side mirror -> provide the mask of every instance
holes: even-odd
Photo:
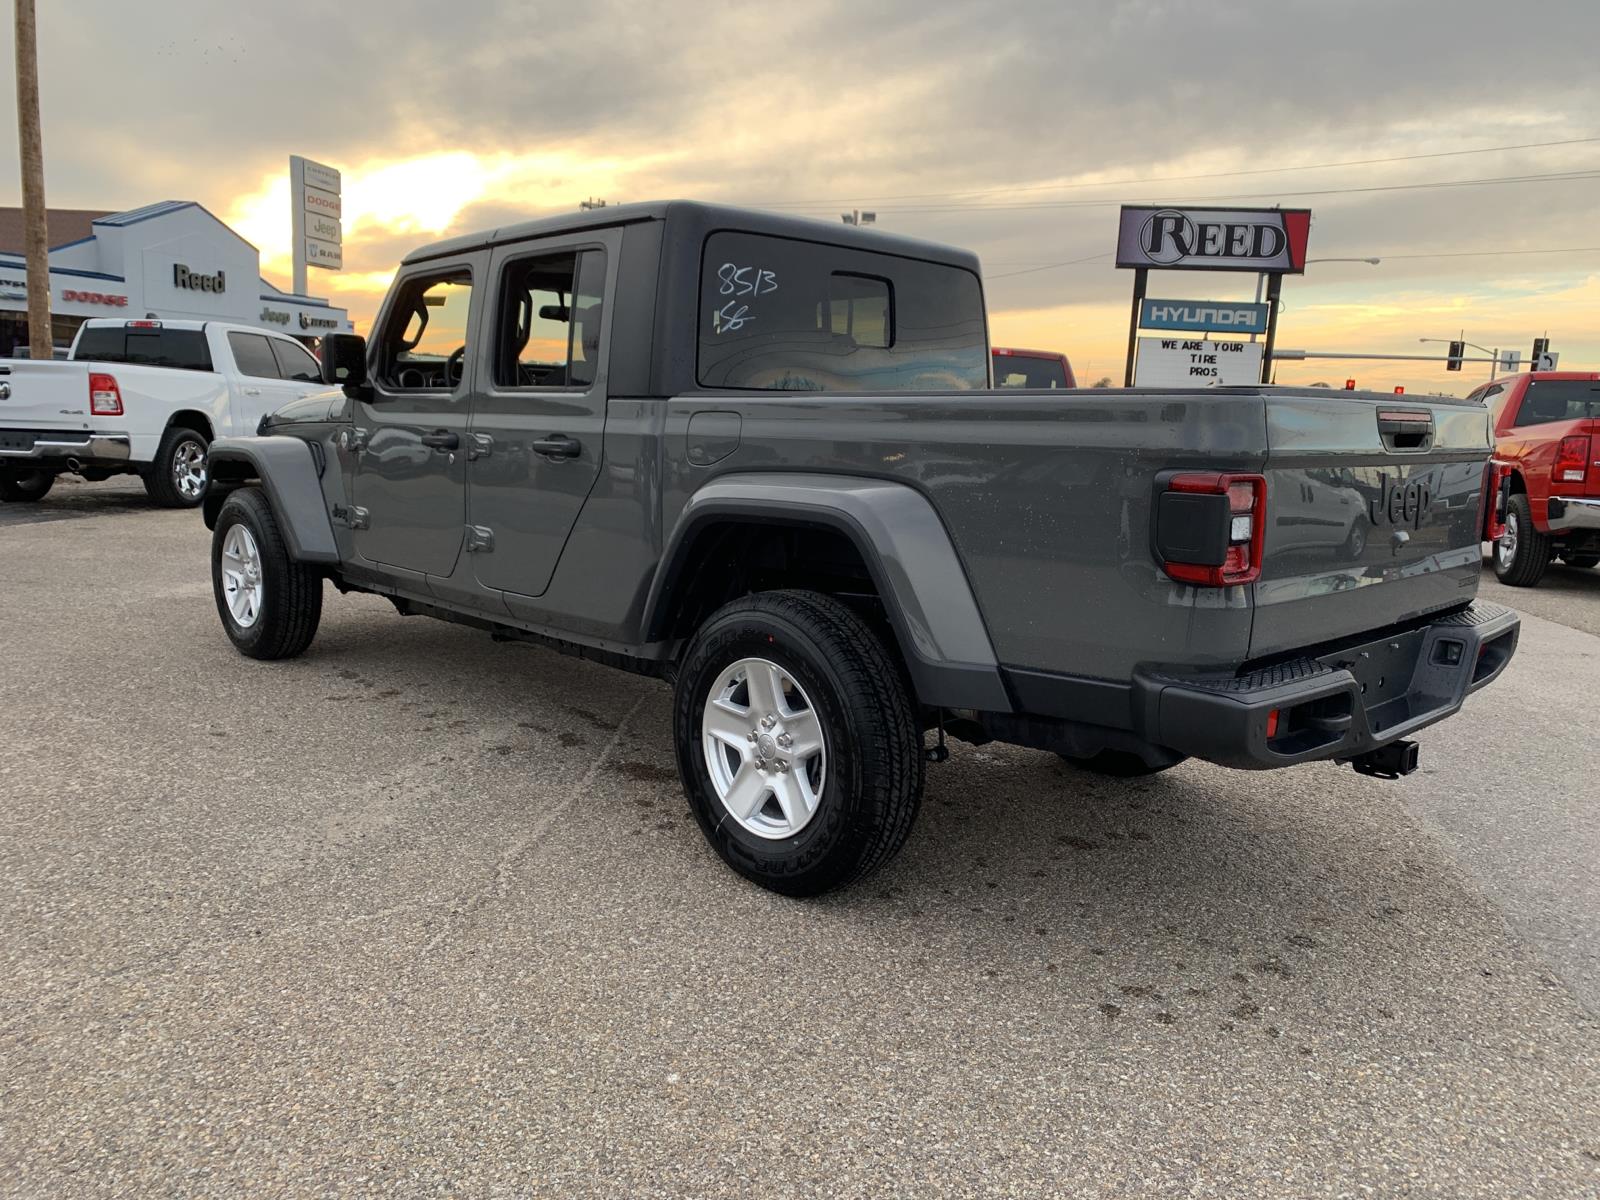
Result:
[[[320,345],[320,362],[323,383],[345,386],[346,390],[363,388],[367,381],[367,361],[365,339],[358,335],[343,333],[330,333],[323,336]]]

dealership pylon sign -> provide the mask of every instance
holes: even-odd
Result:
[[[307,266],[333,270],[342,269],[342,178],[338,169],[298,156],[290,156],[290,184],[294,249],[294,291],[301,295],[307,291]]]
[[[1154,344],[1140,354],[1140,327],[1218,332],[1265,332],[1256,377],[1261,383],[1270,380],[1278,303],[1283,275],[1304,273],[1311,218],[1310,210],[1153,206],[1123,206],[1120,212],[1116,266],[1135,271],[1125,383],[1133,386],[1138,362],[1167,364],[1160,345]],[[1267,282],[1265,305],[1214,301],[1146,301],[1147,278],[1150,270],[1255,272]],[[1250,369],[1253,350],[1226,356],[1234,371]],[[1161,383],[1170,382],[1170,372],[1163,369]]]

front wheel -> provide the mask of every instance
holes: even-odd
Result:
[[[900,667],[872,629],[850,609],[830,597],[809,591],[774,591],[747,596],[720,608],[698,631],[679,666],[674,695],[674,732],[679,770],[693,814],[713,848],[733,870],[767,889],[792,896],[816,895],[859,879],[889,860],[905,843],[920,805],[924,774],[920,725]]]
[[[220,508],[213,535],[212,574],[216,606],[228,637],[242,654],[265,661],[296,657],[311,644],[320,621],[323,579],[318,571],[291,559],[268,500],[259,488],[242,488],[231,493]]]
[[[37,469],[21,470],[10,468],[0,468],[0,500],[16,503],[26,503],[40,501],[51,489],[55,481],[55,476],[52,472]]]
[[[1498,579],[1509,586],[1532,587],[1540,582],[1550,562],[1552,550],[1550,537],[1534,528],[1527,494],[1519,493],[1511,496],[1506,513],[1504,531],[1494,545],[1493,566]]]

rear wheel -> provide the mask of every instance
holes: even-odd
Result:
[[[34,502],[43,498],[51,489],[56,477],[52,472],[36,469],[21,470],[7,467],[0,469],[0,500],[16,503]]]
[[[207,458],[209,439],[201,432],[181,426],[170,426],[164,434],[153,462],[141,475],[148,495],[160,506],[176,508],[193,507],[201,503],[208,483]]]
[[[264,494],[257,488],[242,488],[231,493],[220,508],[213,536],[212,573],[216,606],[228,637],[243,655],[267,661],[300,655],[313,640],[320,620],[323,581],[319,572],[290,558],[275,517]]]
[[[1532,522],[1529,502],[1526,493],[1518,493],[1511,496],[1506,512],[1504,532],[1494,545],[1493,565],[1497,579],[1510,586],[1529,587],[1539,584],[1552,558],[1551,538],[1538,531]]]
[[[697,633],[682,660],[675,685],[674,730],[679,770],[694,816],[714,849],[733,870],[767,889],[793,896],[816,895],[859,879],[887,861],[905,844],[920,804],[924,776],[920,727],[901,669],[872,629],[851,610],[829,596],[805,591],[774,591],[743,597],[716,612]]]

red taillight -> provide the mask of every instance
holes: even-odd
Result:
[[[1224,558],[1222,564],[1189,562],[1164,556],[1161,565],[1171,579],[1197,586],[1220,587],[1251,583],[1259,576],[1266,515],[1266,482],[1264,476],[1215,473],[1185,473],[1172,476],[1167,483],[1167,492],[1226,497],[1226,508],[1219,512],[1219,519],[1226,521]]]
[[[117,382],[111,374],[91,373],[88,378],[91,414],[101,416],[122,416],[124,410]]]
[[[1280,709],[1272,709],[1268,712],[1266,724],[1266,735],[1268,739],[1276,737],[1280,722]]]
[[[1488,500],[1488,517],[1485,530],[1487,539],[1492,542],[1497,541],[1504,532],[1506,483],[1512,472],[1511,465],[1491,462],[1487,475],[1488,485],[1490,489]]]
[[[125,322],[125,328],[162,328],[162,322],[158,320],[141,319],[139,320],[130,320]]]
[[[1582,482],[1585,478],[1590,440],[1588,435],[1573,435],[1562,438],[1558,446],[1553,471],[1553,480],[1558,483]]]

